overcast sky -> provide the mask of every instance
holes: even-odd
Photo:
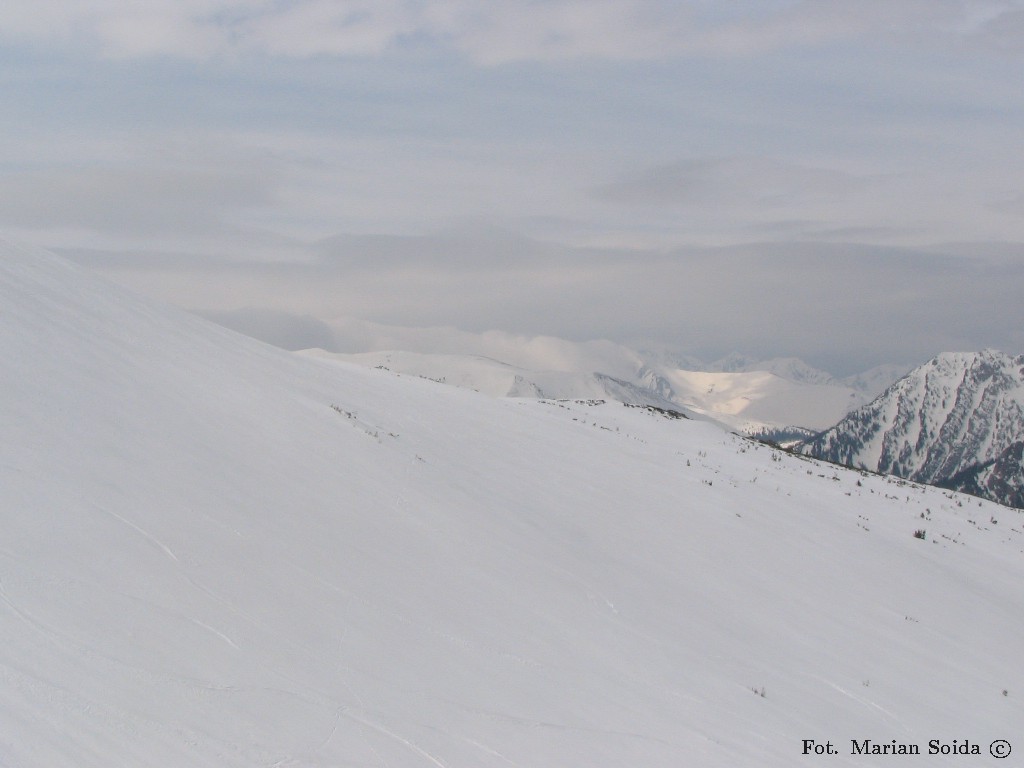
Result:
[[[1024,353],[1024,2],[1017,0],[740,0],[148,0],[6,0],[0,7],[0,228],[5,236],[59,250],[130,285],[204,314],[260,316],[263,336],[287,329],[292,345],[324,343],[324,322],[345,317],[406,326],[436,325],[627,342],[658,341],[698,355],[796,355],[841,374],[882,362],[918,362],[944,349],[992,346]]]

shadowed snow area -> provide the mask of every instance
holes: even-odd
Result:
[[[1024,717],[1024,538],[1021,513],[974,499],[783,455],[702,423],[625,405],[499,399],[397,373],[291,355],[187,315],[143,301],[45,253],[2,246],[0,279],[0,766],[396,766],[449,768],[607,766],[788,766],[801,763],[802,739],[833,740],[840,752],[832,766],[883,764],[850,754],[850,739],[926,744],[929,739],[1016,740]],[[964,758],[936,756],[928,765],[964,765]]]

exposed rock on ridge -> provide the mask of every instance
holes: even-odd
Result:
[[[963,489],[1019,507],[1023,501],[1010,490],[1019,487],[1024,476],[1018,453],[1010,449],[1024,438],[1024,356],[1013,357],[993,349],[974,353],[944,353],[912,371],[870,403],[855,410],[836,425],[799,446],[801,452],[841,464],[891,474],[916,481]]]

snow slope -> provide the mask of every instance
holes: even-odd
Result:
[[[849,739],[902,742],[1019,740],[1024,714],[1024,538],[1020,513],[928,488],[834,468],[744,441],[708,424],[615,404],[503,400],[387,371],[300,358],[134,297],[46,254],[5,246],[0,254],[0,649],[0,766],[392,766],[457,768],[603,766],[788,766],[802,763],[801,739],[832,740],[841,750],[829,765],[883,765],[886,759],[850,756]],[[970,759],[936,756],[928,765],[965,765]]]

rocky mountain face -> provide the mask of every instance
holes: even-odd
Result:
[[[1024,441],[1017,441],[1007,448],[994,460],[977,465],[957,474],[948,481],[940,482],[941,486],[993,500],[1011,507],[1024,508]]]
[[[975,353],[944,353],[910,372],[870,403],[857,409],[830,429],[801,444],[796,450],[822,459],[918,481],[971,492],[1013,506],[1023,506],[1024,469],[1021,462],[1021,443],[1024,438],[1024,356],[1013,357],[991,349]]]

